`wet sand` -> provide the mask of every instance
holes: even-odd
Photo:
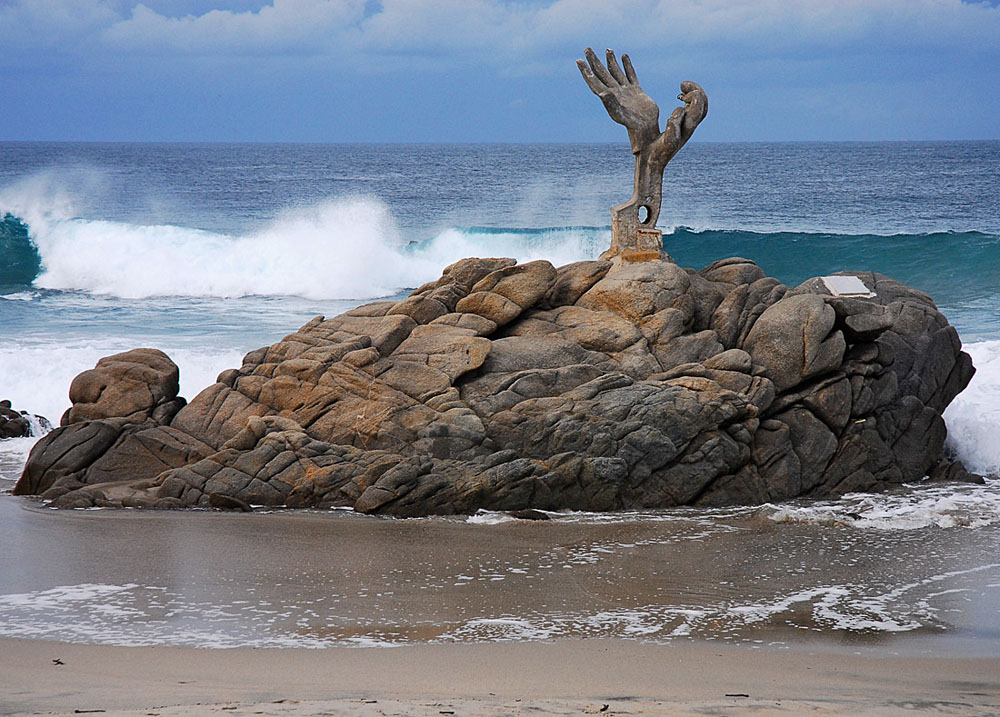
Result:
[[[0,495],[0,714],[49,713],[157,714],[404,715],[603,714],[666,714],[784,713],[889,714],[924,710],[954,714],[1000,714],[1000,531],[995,527],[889,531],[865,529],[844,520],[790,521],[765,510],[679,511],[627,516],[560,516],[545,522],[449,519],[387,520],[342,513],[296,512],[229,514],[209,512],[55,511],[21,498]]]
[[[619,640],[600,640],[462,645],[413,645],[394,648],[268,649],[208,650],[164,647],[146,648],[77,645],[0,638],[0,714],[94,712],[136,714],[405,715],[598,714],[605,704],[605,714],[687,714],[769,713],[884,714],[922,712],[981,714],[1000,712],[1000,658],[953,658],[875,657],[699,644],[655,645]]]
[[[960,657],[1000,655],[1000,528],[900,531],[864,530],[840,524],[778,523],[753,510],[726,512],[686,511],[638,516],[570,516],[549,521],[476,524],[461,519],[391,520],[340,513],[297,512],[240,514],[139,511],[54,511],[17,497],[0,495],[0,636],[128,646],[253,647],[322,647],[396,644],[626,638],[657,642],[701,640],[762,646],[801,645],[817,649]]]

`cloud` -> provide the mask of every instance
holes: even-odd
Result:
[[[67,51],[84,47],[92,41],[93,36],[118,19],[118,15],[109,3],[103,0],[15,0],[11,2],[0,2],[0,32],[3,38],[1,57],[11,50],[40,49]]]
[[[516,126],[505,113],[517,98],[533,111],[558,116],[548,136],[586,138],[608,130],[602,113],[582,114],[592,99],[580,90],[573,63],[587,45],[630,53],[649,94],[662,100],[674,96],[679,79],[697,79],[709,90],[715,111],[729,108],[728,116],[785,118],[788,126],[820,128],[822,137],[862,137],[871,123],[845,128],[817,124],[860,98],[884,117],[899,118],[916,106],[940,106],[944,91],[952,106],[961,108],[944,123],[931,111],[917,135],[899,129],[897,136],[995,136],[999,121],[1000,10],[995,2],[951,0],[469,0],[0,0],[0,78],[10,90],[6,122],[23,136],[38,136],[40,120],[70,128],[80,115],[64,118],[46,108],[63,106],[66,96],[106,123],[114,106],[137,137],[149,131],[142,122],[160,121],[165,129],[176,108],[162,97],[187,98],[186,122],[172,136],[214,136],[228,130],[216,118],[257,116],[272,137],[290,137],[293,119],[309,137],[448,139],[454,135],[455,106],[464,106],[460,129],[473,128],[465,139],[504,137]],[[749,138],[748,130],[727,128],[721,110],[701,134]],[[14,96],[37,107],[37,117],[17,110]],[[317,129],[324,121],[337,128],[326,135]],[[888,119],[882,137],[898,130]],[[414,116],[410,124],[394,118]]]
[[[476,54],[510,46],[513,38],[524,33],[536,10],[531,3],[508,3],[495,0],[383,0],[381,10],[366,20],[363,27],[365,47],[391,52],[407,52],[426,51],[440,53],[444,51],[466,50]]]
[[[784,0],[650,0],[631,2],[586,0],[558,0],[547,7],[539,8],[530,24],[535,44],[542,45],[546,39],[593,37],[595,42],[609,36],[623,47],[665,52],[693,50],[775,56],[789,53],[816,52],[862,46],[919,48],[961,44],[967,47],[995,51],[1000,34],[1000,9],[952,0],[810,0],[795,2]]]
[[[239,54],[259,55],[274,52],[304,54],[331,51],[336,44],[330,41],[343,34],[363,18],[365,5],[363,0],[276,0],[256,11],[211,10],[199,15],[168,17],[140,3],[134,7],[129,18],[120,20],[107,28],[102,39],[112,47],[140,53],[164,54],[169,53],[207,55],[231,52]]]
[[[913,51],[921,48],[954,47],[966,52],[995,51],[1000,38],[1000,7],[950,0],[809,0],[798,2],[778,0],[384,0],[378,4],[361,0],[275,0],[255,10],[211,9],[219,3],[202,2],[203,11],[179,17],[158,12],[145,4],[103,0],[14,0],[0,6],[0,24],[26,36],[56,45],[100,34],[91,49],[133,54],[188,55],[291,53],[333,57],[349,52],[375,58],[413,54],[509,65],[516,56],[528,62],[574,50],[578,55],[584,44],[607,45],[664,57],[693,52],[744,57],[828,53],[878,47]]]

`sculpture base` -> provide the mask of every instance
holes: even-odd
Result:
[[[618,223],[612,221],[612,240],[610,248],[601,255],[601,259],[609,259],[628,254],[630,261],[638,261],[659,259],[664,258],[662,232],[654,228],[623,227]]]

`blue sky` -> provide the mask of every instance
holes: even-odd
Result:
[[[699,81],[710,97],[710,112],[695,138],[705,141],[1000,139],[1000,9],[995,2],[947,0],[192,0],[0,0],[0,140],[439,142],[623,141],[624,129],[612,123],[580,77],[575,62],[587,45],[630,53],[644,88],[668,115],[681,80]]]

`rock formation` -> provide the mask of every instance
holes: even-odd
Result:
[[[954,478],[968,475],[942,456],[946,429],[940,413],[973,376],[971,360],[929,296],[879,274],[855,272],[872,296],[836,296],[820,278],[789,289],[744,258],[725,259],[698,271],[680,268],[668,257],[625,251],[613,260],[584,261],[557,268],[542,260],[519,265],[512,259],[464,259],[402,301],[371,303],[330,319],[317,317],[278,343],[253,351],[187,404],[177,396],[177,367],[160,351],[140,349],[104,359],[73,382],[63,424],[36,444],[15,493],[40,495],[60,507],[108,506],[249,508],[255,505],[322,508],[346,505],[362,512],[409,516],[495,510],[616,510],[684,505],[747,504],[881,489],[930,474]]]

